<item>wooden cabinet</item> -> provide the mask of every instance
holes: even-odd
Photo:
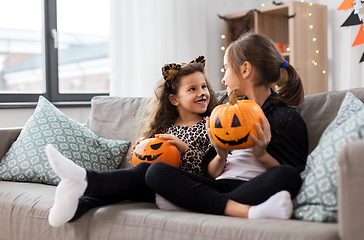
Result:
[[[253,31],[265,34],[275,42],[284,45],[284,50],[282,55],[295,67],[301,78],[304,86],[305,94],[309,94],[327,91],[327,7],[322,5],[298,2],[286,2],[279,5],[274,5],[248,11],[231,14],[225,16],[225,46],[227,46],[240,35],[247,31]]]

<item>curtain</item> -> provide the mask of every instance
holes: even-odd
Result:
[[[110,96],[150,96],[153,92],[155,86],[158,79],[162,77],[161,72],[161,68],[165,63],[176,62],[187,62],[201,55],[206,55],[207,51],[206,43],[207,43],[205,7],[206,0],[182,0],[111,0],[111,18],[110,45],[109,54],[111,63],[110,92]]]

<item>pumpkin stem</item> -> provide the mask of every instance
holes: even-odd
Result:
[[[240,89],[239,87],[235,87],[230,93],[229,98],[229,105],[235,105],[237,103],[237,99],[236,94],[235,92]]]

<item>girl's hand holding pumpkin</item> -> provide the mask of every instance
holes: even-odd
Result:
[[[132,149],[135,150],[136,146],[142,141],[146,139],[144,138],[139,139],[141,140],[136,141],[135,145],[132,146]],[[129,154],[132,155],[133,155],[133,151]]]
[[[252,133],[251,138],[254,141],[255,145],[253,148],[253,155],[264,167],[268,169],[270,167],[274,166],[279,165],[278,161],[274,159],[271,155],[267,153],[266,149],[271,140],[271,136],[270,125],[266,117],[264,115],[261,119],[263,130],[262,130],[257,122],[255,125],[256,129],[259,135],[259,139],[256,138]]]
[[[188,144],[187,144],[180,139],[176,136],[169,134],[156,134],[155,137],[163,139],[168,140],[168,142],[176,146],[180,152],[181,154],[185,154],[189,148]]]
[[[207,134],[209,138],[211,143],[214,147],[217,153],[217,155],[221,156],[221,158],[226,158],[230,150],[221,148],[215,141],[212,136],[211,134],[210,127],[210,119],[208,116],[206,119],[206,128]]]
[[[209,177],[214,178],[218,177],[224,171],[227,155],[228,155],[230,150],[221,148],[215,141],[211,135],[210,126],[210,119],[208,116],[206,119],[206,130],[211,143],[214,147],[217,153],[217,155],[212,159],[208,165],[208,173]]]

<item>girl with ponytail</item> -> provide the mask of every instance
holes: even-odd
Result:
[[[304,91],[300,77],[292,65],[289,64],[283,57],[272,40],[266,36],[249,32],[230,44],[227,50],[226,55],[231,65],[232,71],[239,77],[243,77],[240,68],[245,62],[249,62],[254,69],[257,75],[254,81],[254,87],[269,86],[274,88],[274,85],[279,82],[282,84],[279,88],[275,103],[282,103],[294,108],[296,108],[302,104],[304,96]]]
[[[206,176],[195,176],[163,163],[155,163],[147,170],[146,181],[148,186],[167,200],[181,208],[200,212],[233,216],[245,218],[271,218],[286,219],[290,218],[293,209],[291,199],[296,196],[301,186],[300,172],[304,169],[308,152],[308,143],[306,125],[296,108],[303,102],[304,93],[300,77],[295,70],[282,56],[271,39],[261,34],[248,33],[232,43],[227,49],[224,58],[225,75],[222,80],[229,94],[235,88],[240,88],[235,92],[238,97],[244,97],[256,102],[262,109],[266,117],[261,117],[262,129],[256,124],[258,136],[250,135],[255,143],[255,147],[244,149],[238,149],[230,151],[219,147],[211,136],[208,120],[206,126],[208,135],[213,146],[206,154],[203,161]],[[165,178],[174,183],[172,189],[158,179]],[[282,82],[281,86],[275,91],[276,82]]]

